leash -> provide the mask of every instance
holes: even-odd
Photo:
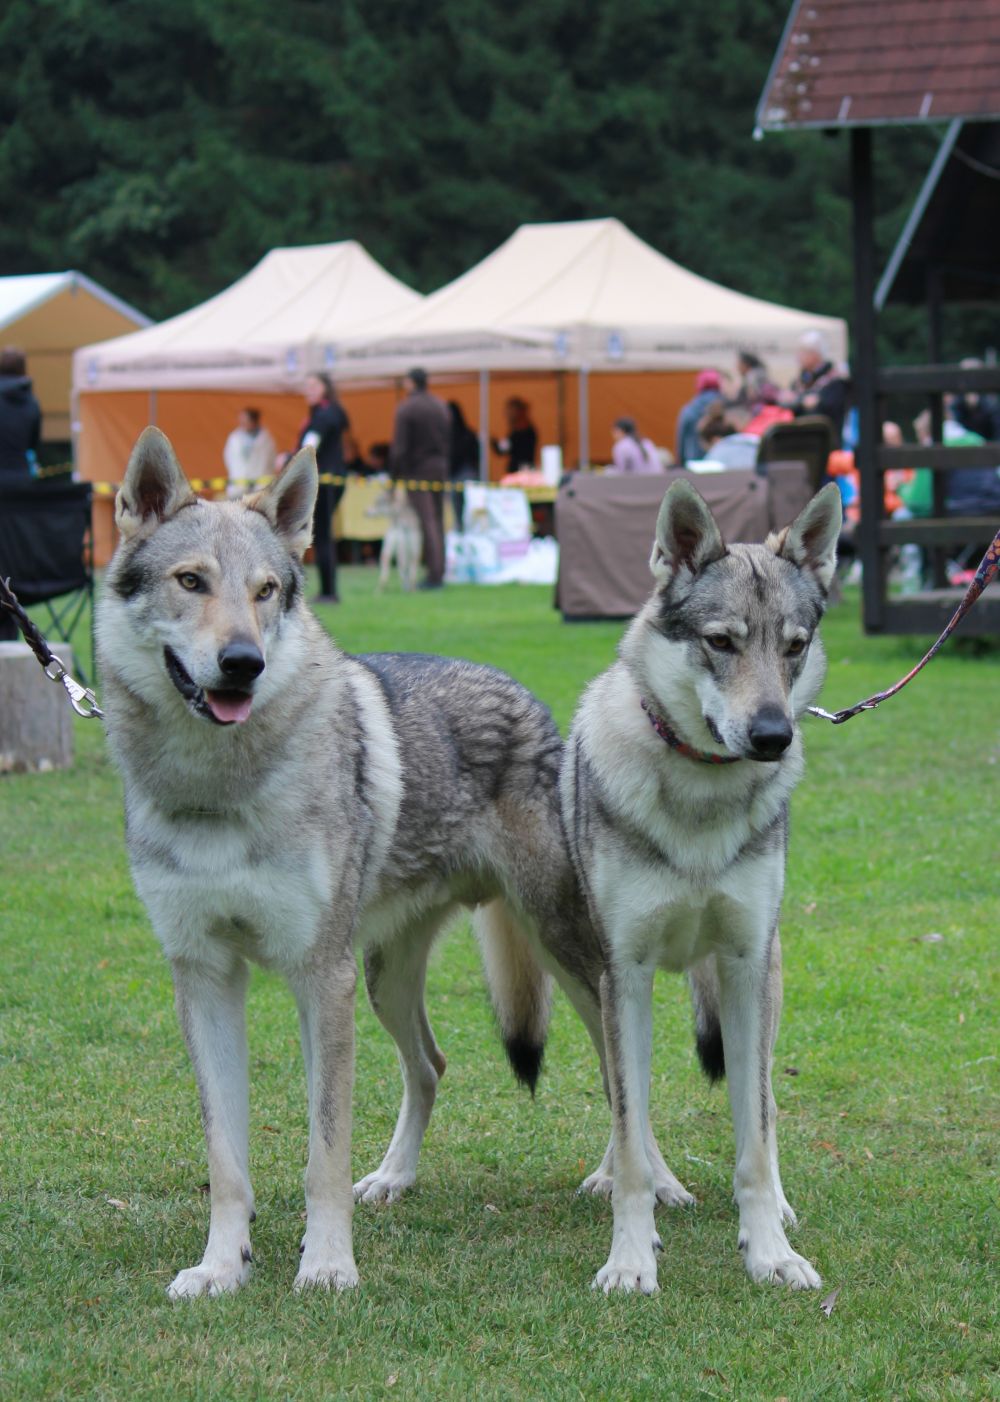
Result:
[[[833,713],[818,707],[808,707],[808,713],[836,724],[841,724],[863,711],[871,710],[897,693],[914,678],[936,654],[961,620],[995,577],[1000,567],[1000,531],[998,531],[982,560],[959,606],[941,634],[921,660],[903,677],[888,689],[877,693],[852,706]]]
[[[67,670],[51,650],[42,634],[26,613],[10,587],[10,580],[0,578],[0,607],[12,614],[27,644],[31,649],[49,679],[63,685],[74,711],[84,719],[103,718],[104,713],[98,705],[94,691],[81,685]]]

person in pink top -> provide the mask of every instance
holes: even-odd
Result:
[[[629,417],[622,417],[614,421],[611,432],[613,441],[612,455],[613,468],[616,473],[639,475],[659,473],[664,470],[655,445],[647,438],[640,438],[635,421]]]

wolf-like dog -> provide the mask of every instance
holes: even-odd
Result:
[[[394,561],[398,568],[401,587],[404,592],[413,592],[416,588],[422,541],[420,519],[409,500],[406,487],[401,483],[387,483],[382,493],[366,511],[368,517],[387,517],[389,521],[381,545],[376,593],[380,593],[387,587]]]
[[[399,655],[345,656],[304,605],[302,557],[310,538],[318,473],[308,447],[265,490],[236,501],[207,503],[193,495],[165,436],[151,427],[139,437],[117,498],[121,540],[107,573],[97,621],[99,663],[111,748],[124,777],[127,843],[134,880],[172,969],[177,1010],[198,1083],[209,1161],[211,1206],[208,1242],[201,1263],[179,1273],[168,1288],[173,1298],[234,1291],[248,1278],[253,1198],[248,1170],[248,1068],[245,1009],[249,960],[283,973],[297,999],[310,1113],[305,1232],[295,1285],[346,1288],[358,1284],[351,1230],[350,1136],[354,1046],[355,949],[363,946],[367,988],[375,1011],[398,1045],[404,1089],[398,1123],[382,1164],[355,1185],[354,1196],[367,1201],[391,1200],[413,1182],[420,1147],[445,1062],[428,1022],[422,994],[431,939],[460,904],[472,907],[500,1028],[514,1071],[531,1086],[539,1072],[551,986],[528,947],[543,925],[573,961],[578,942],[571,927],[579,896],[561,827],[558,788],[562,743],[548,710],[517,682],[492,668],[439,658]]]
[[[581,1006],[596,1042],[603,1026],[605,1072],[612,1104],[613,1134],[604,1161],[582,1187],[613,1197],[613,1238],[609,1259],[594,1280],[595,1289],[654,1292],[657,1280],[655,1204],[693,1201],[663,1161],[648,1124],[653,980],[656,969],[687,970],[693,995],[697,1049],[710,1078],[727,1074],[736,1141],[735,1196],[739,1212],[739,1242],[751,1278],[815,1288],[821,1281],[811,1264],[789,1246],[783,1223],[796,1221],[779,1181],[771,1066],[782,995],[778,918],[784,879],[789,797],[804,768],[798,720],[819,693],[826,665],[817,631],[833,576],[841,516],[840,494],[832,484],[816,495],[791,526],[761,545],[725,545],[709,509],[691,486],[681,481],[669,487],[658,516],[651,562],[655,591],[624,635],[618,661],[585,691],[567,742],[561,782],[564,821],[572,858],[592,916],[602,963],[585,981],[600,988],[600,1008]]]

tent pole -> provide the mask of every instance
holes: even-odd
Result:
[[[490,376],[488,370],[481,370],[479,374],[479,433],[480,455],[480,479],[485,482],[489,480],[489,436]]]
[[[149,390],[149,423],[154,426],[157,421],[157,394],[155,390]]]
[[[588,370],[585,366],[579,369],[579,446],[578,450],[580,470],[586,470],[589,466],[589,421]]]

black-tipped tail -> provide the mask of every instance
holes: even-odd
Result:
[[[723,1042],[720,1023],[716,1018],[710,1018],[696,1029],[696,1051],[702,1067],[710,1082],[715,1083],[725,1077],[725,1062]]]
[[[534,1097],[544,1057],[544,1046],[519,1037],[504,1039],[504,1045],[511,1067],[518,1082],[526,1086]]]

